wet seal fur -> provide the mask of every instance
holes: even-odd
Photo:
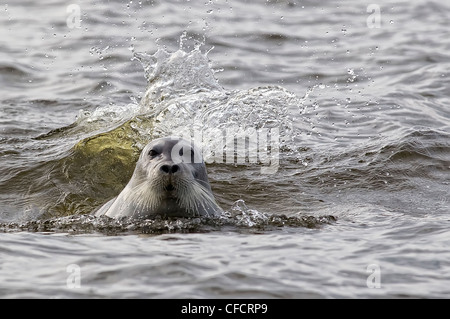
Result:
[[[208,180],[205,164],[200,150],[187,140],[176,137],[158,138],[149,143],[142,151],[131,179],[121,193],[101,207],[94,215],[99,216],[105,215],[114,218],[128,217],[135,218],[153,218],[158,216],[167,217],[193,217],[218,215],[222,211],[216,202]]]

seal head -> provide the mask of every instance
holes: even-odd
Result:
[[[125,188],[118,196],[107,203],[96,212],[96,216],[104,215],[115,218],[125,217],[140,218],[150,218],[158,216],[167,217],[185,217],[212,216],[220,213],[221,211],[214,198],[208,179],[205,165],[200,150],[187,140],[175,137],[169,137],[153,140],[142,151],[131,179]]]

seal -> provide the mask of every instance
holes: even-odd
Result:
[[[206,169],[201,152],[194,144],[184,139],[176,137],[167,137],[154,140],[147,145],[141,153],[131,179],[119,195],[108,202],[95,212],[96,216],[105,215],[114,218],[128,217],[135,218],[153,218],[157,216],[168,217],[186,217],[213,216],[218,214],[222,211],[216,202],[209,183]]]

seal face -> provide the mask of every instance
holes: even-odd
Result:
[[[150,218],[158,216],[169,217],[181,217],[214,216],[222,211],[215,201],[208,179],[205,165],[200,150],[186,140],[175,137],[168,137],[154,140],[147,145],[142,151],[131,179],[122,192],[115,198],[109,201],[96,212],[96,216],[104,215],[115,218],[125,217],[142,218]]]

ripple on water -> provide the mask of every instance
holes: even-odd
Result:
[[[0,224],[0,230],[4,232],[13,232],[20,231],[62,233],[80,234],[85,233],[102,233],[108,235],[135,234],[193,233],[199,233],[224,230],[243,232],[260,232],[269,231],[285,227],[293,227],[318,228],[336,221],[335,217],[330,215],[314,216],[299,214],[292,216],[262,213],[248,208],[243,200],[238,200],[230,210],[217,217],[187,218],[173,218],[167,219],[161,218],[138,220],[126,218],[114,219],[104,216],[81,215],[47,219],[41,219],[20,223],[13,222]]]

